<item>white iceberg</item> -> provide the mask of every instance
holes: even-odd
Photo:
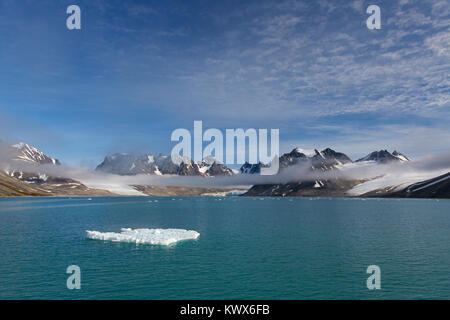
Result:
[[[168,245],[185,240],[196,240],[201,235],[197,232],[192,230],[176,229],[148,229],[146,228],[140,229],[122,228],[120,233],[112,232],[103,232],[86,230],[87,234],[87,238],[92,239],[108,241],[133,243],[140,244],[164,245]]]

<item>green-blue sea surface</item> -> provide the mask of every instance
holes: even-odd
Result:
[[[0,299],[428,299],[450,299],[450,200],[264,198],[227,197],[223,198],[192,197],[113,197],[109,198],[18,198],[0,199]],[[177,228],[199,231],[200,237],[196,240],[189,240],[169,246],[140,245],[87,239],[85,230],[120,232],[120,228]],[[66,268],[70,265],[78,265],[81,270],[81,290],[68,290]],[[381,290],[367,290],[366,281],[369,276],[366,271],[371,264],[381,268]]]

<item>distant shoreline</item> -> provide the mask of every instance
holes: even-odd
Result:
[[[131,198],[136,197],[141,198],[179,198],[183,197],[206,198],[222,198],[227,197],[256,198],[290,199],[359,199],[364,199],[369,200],[373,199],[412,200],[450,200],[450,197],[438,197],[432,198],[428,197],[385,197],[387,196],[379,197],[375,197],[351,196],[347,197],[339,196],[315,196],[317,197],[309,196],[283,196],[285,197],[277,196],[252,196],[238,195],[234,196],[194,195],[161,195],[157,196],[151,195],[124,195],[104,196],[100,195],[86,196],[82,196],[78,195],[74,196],[54,195],[49,196],[0,196],[0,199],[11,199],[15,198],[19,199],[24,198],[44,198],[42,199],[51,198]]]

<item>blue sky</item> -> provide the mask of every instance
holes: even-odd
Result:
[[[286,152],[296,146],[321,149],[329,146],[356,158],[376,149],[398,150],[412,157],[448,151],[450,132],[448,128],[450,110],[450,9],[446,0],[352,1],[118,1],[25,1],[1,0],[0,6],[0,138],[9,142],[25,141],[70,164],[95,166],[107,154],[116,152],[169,153],[171,149],[170,134],[176,128],[192,129],[194,120],[203,120],[204,127],[227,128],[280,128],[281,151]],[[71,4],[80,5],[82,12],[82,29],[70,31],[66,28],[66,7]],[[368,30],[366,9],[371,3],[381,7],[382,30]]]

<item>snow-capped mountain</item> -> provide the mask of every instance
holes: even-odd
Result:
[[[302,164],[312,172],[317,171],[332,171],[332,174],[326,174],[327,178],[323,178],[319,180],[309,179],[293,181],[279,184],[254,185],[245,195],[250,196],[280,196],[315,197],[319,196],[330,197],[372,197],[427,198],[450,198],[450,172],[444,173],[445,169],[441,170],[417,172],[408,170],[403,173],[398,165],[391,173],[388,166],[373,178],[356,177],[343,179],[333,173],[340,171],[344,174],[348,170],[359,168],[362,173],[364,166],[368,168],[389,163],[400,163],[410,161],[406,156],[396,151],[391,153],[386,150],[376,151],[354,162],[344,154],[328,148],[321,151],[314,150],[314,154],[310,152],[301,152],[304,150],[297,148],[280,157],[280,173],[287,168],[295,165]],[[240,171],[251,168],[251,164],[246,164]]]
[[[233,170],[222,164],[215,161],[214,161],[212,165],[209,166],[208,170],[206,170],[205,174],[208,176],[230,176],[234,175],[234,174]]]
[[[307,150],[296,148],[279,158],[281,176],[283,183],[255,185],[249,189],[245,195],[250,196],[281,196],[314,197],[318,196],[329,197],[398,197],[431,198],[450,198],[450,172],[444,168],[421,171],[412,170],[406,163],[410,160],[404,155],[396,151],[391,153],[386,150],[375,151],[354,162],[345,154],[328,148],[321,150]],[[0,195],[14,196],[29,195],[114,195],[110,192],[115,192],[107,182],[87,186],[80,182],[66,177],[50,175],[44,168],[61,165],[58,160],[25,143],[20,143],[12,146],[0,140]],[[174,163],[169,155],[142,155],[137,157],[123,153],[108,155],[96,170],[115,174],[126,175],[146,174],[153,175],[171,175],[209,177],[222,176],[231,176],[237,173],[210,157],[200,162],[195,162],[187,158],[181,157]],[[161,194],[181,195],[195,191],[190,187],[164,187],[158,189],[158,186],[132,186],[133,190],[152,195],[156,193]],[[254,164],[244,163],[237,174],[257,174],[267,165],[262,163]],[[292,174],[288,169],[299,164],[303,170],[301,175]],[[364,174],[365,169],[370,170],[376,169],[377,174],[370,177]],[[202,194],[206,191],[198,187],[194,194]],[[218,192],[215,188],[209,188],[211,192]],[[305,175],[312,178],[300,180]],[[395,166],[383,166],[390,162]],[[357,174],[348,176],[349,171]],[[95,189],[99,187],[110,191]],[[403,167],[408,167],[404,172]]]
[[[301,164],[310,165],[312,170],[320,169],[321,170],[327,170],[335,168],[335,166],[353,162],[348,156],[343,153],[337,152],[329,148],[319,151],[317,149],[310,151],[299,148],[294,148],[291,152],[283,154],[279,159],[280,171],[289,167]],[[240,167],[240,172],[244,174],[260,174],[260,168],[265,165],[261,163],[257,164],[250,164],[247,162]]]
[[[333,179],[322,179],[311,181],[298,181],[294,180],[288,183],[257,185],[254,186],[245,194],[249,196],[317,196],[321,195],[334,196],[339,195],[342,190],[347,190],[353,186],[355,182]],[[351,159],[343,153],[337,152],[329,148],[319,151],[316,148],[313,152],[298,148],[294,148],[291,152],[283,154],[279,159],[280,167],[280,174],[289,167],[298,166],[303,166],[303,168],[311,172],[318,171],[339,170],[338,167],[344,165],[352,163]],[[253,166],[247,163],[241,167],[241,173],[257,173],[257,170],[252,170]]]
[[[352,161],[348,156],[343,153],[337,152],[333,150],[330,148],[326,148],[320,152],[322,156],[333,161],[339,163],[337,164],[342,164],[351,163]]]
[[[3,161],[5,163],[18,163],[32,165],[41,165],[45,164],[56,165],[60,165],[59,160],[51,157],[34,147],[28,144],[21,142],[12,146],[1,140],[0,141],[0,161]]]
[[[34,147],[23,142],[11,146],[0,140],[0,145],[2,156],[0,160],[2,163],[2,171],[12,177],[31,183],[36,183],[45,182],[48,178],[46,174],[40,173],[36,173],[36,170],[24,170],[27,171],[32,171],[35,173],[23,172],[23,169],[19,169],[27,166],[38,167],[41,165],[47,165],[56,166],[60,165],[59,160],[51,157]]]
[[[209,157],[200,162],[195,162],[185,157],[180,157],[178,161],[179,165],[173,163],[171,157],[166,155],[160,154],[156,156],[150,155],[144,155],[136,157],[132,155],[123,153],[106,156],[103,162],[97,166],[96,170],[108,173],[123,175],[131,175],[142,174],[194,176],[213,176],[234,175],[233,171],[224,165],[216,162],[214,158]]]
[[[450,191],[450,172],[443,175],[424,181],[412,184],[403,190],[398,193],[395,193],[388,196],[402,196],[410,198],[448,198]]]
[[[257,164],[251,164],[247,162],[245,162],[241,167],[239,171],[242,174],[260,174],[262,166],[263,167],[267,167],[268,166],[260,162]]]
[[[450,198],[450,172],[442,174],[430,172],[409,172],[402,175],[389,174],[366,181],[347,191],[349,196],[376,197],[416,198]]]
[[[19,151],[16,157],[17,160],[21,160],[29,163],[36,164],[47,164],[60,165],[59,160],[51,157],[45,154],[41,151],[30,145],[23,142],[11,146]]]
[[[113,195],[111,192],[89,188],[80,182],[69,178],[49,175],[41,171],[40,167],[44,165],[57,166],[61,163],[56,159],[51,157],[34,147],[22,142],[12,146],[0,140],[0,196],[69,196],[74,195],[78,196],[85,195],[98,195],[109,196]]]
[[[61,165],[59,160],[49,156],[36,148],[24,142],[19,143],[11,146],[10,159],[8,160],[9,164],[4,171],[7,175],[30,184],[54,183],[75,182],[75,181],[68,179],[64,179],[64,181],[59,177],[50,177],[46,174],[35,170],[19,170],[14,168],[16,163],[35,166],[46,165],[57,166]],[[27,171],[34,171],[32,172],[25,172]]]
[[[200,172],[200,168],[199,164],[198,164],[193,161],[190,161],[186,162],[182,162],[179,167],[177,174],[181,176],[200,176],[204,175]],[[203,168],[207,168],[207,166],[205,165],[201,167]]]
[[[401,161],[409,161],[409,158],[408,158],[404,155],[394,150],[392,154],[393,156],[397,158]]]
[[[375,151],[362,158],[355,161],[355,162],[370,161],[374,161],[378,163],[387,163],[393,161],[410,161],[407,157],[400,153],[396,151],[395,150],[392,154],[386,150],[381,150],[379,151]]]
[[[137,170],[141,169],[136,163],[137,159],[133,156],[129,154],[123,153],[119,153],[107,156],[106,156],[104,160],[101,164],[97,166],[96,170],[105,172],[106,173],[113,173],[122,175],[133,174]]]

